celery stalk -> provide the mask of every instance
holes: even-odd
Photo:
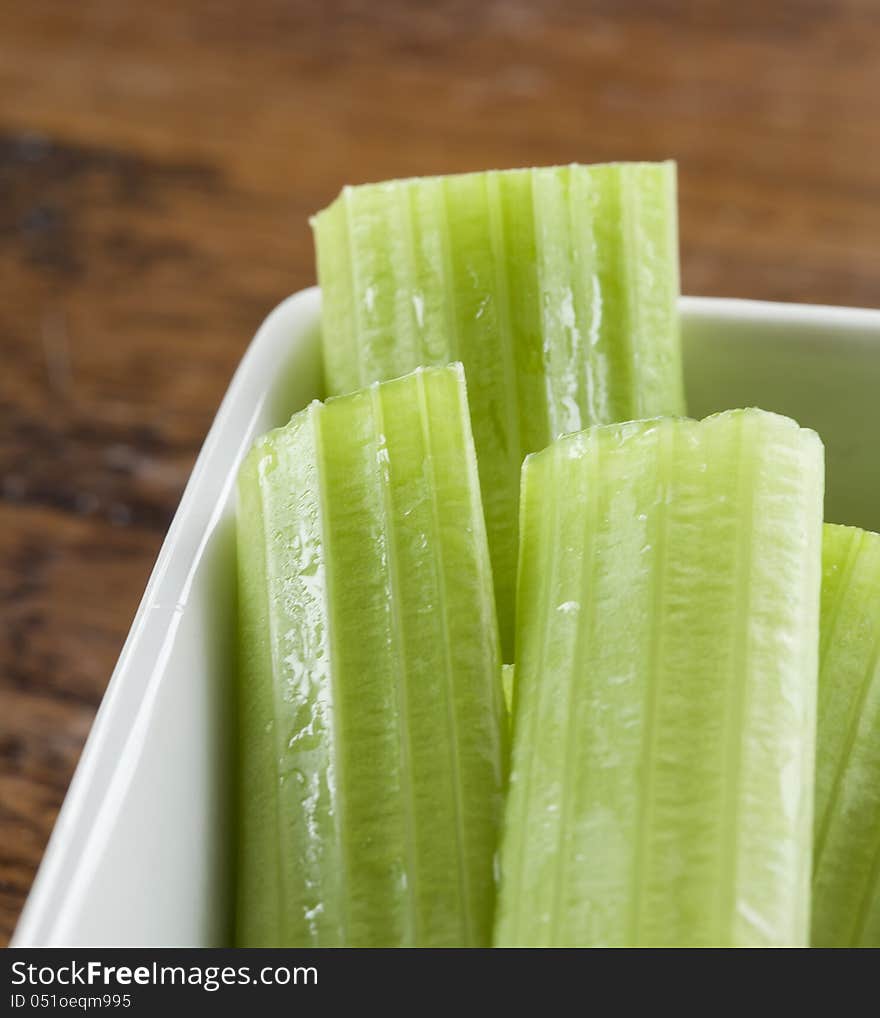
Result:
[[[493,864],[500,817],[506,723],[500,680],[501,663],[485,529],[461,367],[430,369],[307,409],[258,442],[240,470],[238,523],[241,639],[240,706],[240,826],[237,940],[242,946],[480,946],[490,940],[494,895]]]
[[[399,376],[419,365],[463,361],[466,372],[505,658],[512,652],[520,469],[523,457],[561,435],[592,425],[684,411],[677,303],[678,263],[674,164],[633,163],[507,171],[397,181],[348,188],[313,220],[323,304],[323,345],[327,386],[331,394],[348,392],[373,381]]]
[[[812,945],[823,947],[880,947],[880,535],[848,527],[825,525],[823,540],[823,575],[816,778]]]
[[[805,945],[808,937],[823,479],[822,446],[816,435],[777,415],[746,409],[699,421],[665,419],[596,428],[563,439],[527,459],[524,467],[511,782],[504,824],[496,940],[501,945]]]

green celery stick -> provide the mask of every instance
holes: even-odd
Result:
[[[496,941],[501,945],[804,945],[808,939],[824,451],[817,436],[784,417],[743,409],[696,421],[663,419],[600,427],[559,440],[524,465],[511,780],[503,831]]]
[[[506,727],[490,566],[462,368],[427,369],[324,404],[315,403],[257,443],[240,471],[238,528],[241,643],[240,706],[240,828],[237,939],[242,946],[485,946],[490,940],[494,898],[493,870],[501,808]]]
[[[816,772],[815,829],[811,944],[821,947],[880,947],[880,535],[853,528],[825,525],[823,539],[823,574]]]
[[[522,458],[560,435],[595,424],[684,412],[677,300],[679,287],[674,163],[635,163],[503,171],[406,180],[345,188],[338,199],[313,219],[323,306],[323,345],[327,390],[334,395],[407,372],[419,365],[463,361],[466,372],[505,658],[511,658],[517,553],[517,508]]]

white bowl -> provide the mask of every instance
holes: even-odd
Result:
[[[319,339],[320,294],[315,287],[288,298],[264,321],[237,371],[205,443],[161,551],[89,737],[13,939],[13,946],[222,946],[230,943],[233,727],[230,707],[235,654],[234,483],[239,462],[257,435],[283,422],[322,391]],[[880,480],[876,442],[880,432],[880,311],[697,298],[682,298],[686,384],[692,416],[749,404],[782,412],[819,431],[826,444],[828,469],[826,515],[829,520],[880,529]]]

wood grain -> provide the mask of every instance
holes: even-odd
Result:
[[[874,0],[796,0],[686,3],[505,0],[486,4],[271,0],[156,0],[145,6],[106,0],[40,0],[0,6],[0,454],[0,933],[9,937],[90,724],[198,447],[239,357],[261,318],[277,300],[314,279],[307,215],[329,201],[343,183],[412,174],[566,161],[675,157],[679,162],[685,292],[874,306],[880,305],[880,13]]]

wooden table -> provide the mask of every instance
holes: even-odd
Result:
[[[39,1],[0,5],[0,620],[0,936],[9,936],[182,487],[232,371],[259,321],[280,298],[315,279],[307,215],[329,201],[343,183],[422,173],[569,161],[674,157],[679,161],[684,290],[689,293],[876,306],[880,303],[880,17],[875,0],[796,0],[684,3],[656,0],[634,3],[516,0],[422,4],[279,0],[153,1],[147,6],[107,0]]]

